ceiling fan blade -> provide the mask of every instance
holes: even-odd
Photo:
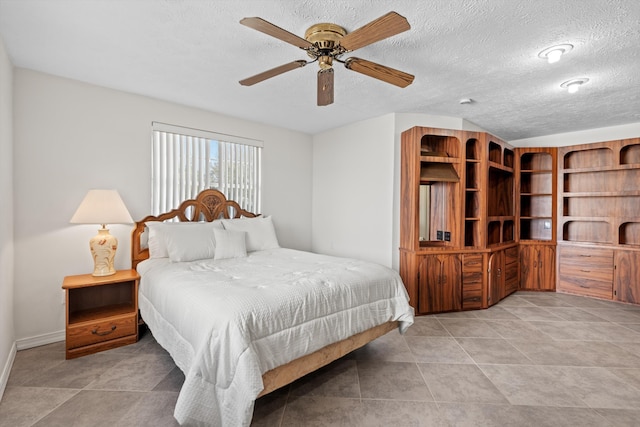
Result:
[[[325,106],[334,103],[334,71],[332,67],[331,68],[318,71],[317,88],[317,106]]]
[[[342,47],[348,51],[352,51],[408,30],[411,28],[406,18],[395,12],[390,12],[385,15],[344,36],[339,42]]]
[[[414,80],[414,76],[410,74],[360,58],[350,57],[345,62],[345,67],[349,69],[397,86],[403,88],[411,84]]]
[[[259,17],[249,17],[241,19],[240,23],[250,28],[254,29],[303,49],[307,49],[313,47],[313,44],[304,39],[281,28]]]
[[[301,60],[290,62],[263,72],[248,78],[241,80],[239,83],[244,86],[250,86],[289,71],[299,68],[303,67],[307,65],[307,61]]]

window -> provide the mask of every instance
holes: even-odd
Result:
[[[261,212],[261,164],[262,142],[254,140],[154,122],[152,126],[153,131],[152,152],[152,214],[157,215],[178,207],[182,201],[195,197],[202,190],[211,188],[220,190],[228,199],[237,201],[243,209],[253,212]]]

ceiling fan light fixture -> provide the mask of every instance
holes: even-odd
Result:
[[[567,53],[573,49],[573,45],[569,44],[559,44],[561,45],[556,45],[545,49],[538,54],[539,57],[547,60],[549,64],[551,64],[559,61],[563,54]]]
[[[584,84],[588,82],[590,80],[587,78],[578,78],[576,79],[572,79],[564,82],[559,86],[562,88],[567,89],[568,93],[572,94],[578,92],[579,88]]]

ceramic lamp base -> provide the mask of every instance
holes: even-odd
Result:
[[[115,274],[114,263],[114,259],[117,248],[117,238],[109,234],[109,230],[105,228],[98,229],[98,234],[90,240],[90,247],[92,256],[94,260],[94,270],[92,274],[94,276],[107,276]]]

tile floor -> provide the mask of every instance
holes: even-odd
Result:
[[[560,294],[518,292],[488,310],[419,317],[404,337],[392,332],[327,367],[257,401],[252,425],[263,426],[640,426],[640,307]],[[64,360],[64,344],[58,343],[18,352],[0,408],[0,426],[176,426],[172,412],[184,376],[148,333],[136,344],[69,361]]]

